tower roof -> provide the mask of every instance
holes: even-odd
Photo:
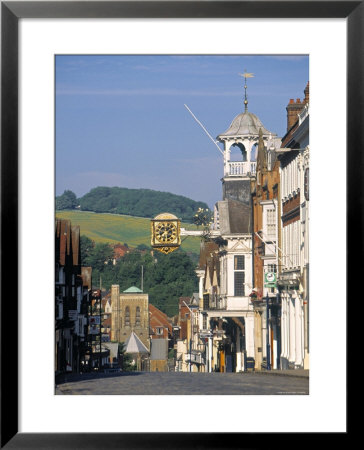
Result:
[[[271,132],[265,128],[260,119],[254,114],[247,111],[243,113],[241,113],[234,118],[229,128],[223,133],[218,136],[218,139],[222,139],[227,137],[247,135],[259,135],[259,129],[263,130],[262,131],[263,135],[270,135],[275,136],[276,134]]]
[[[123,291],[125,293],[142,293],[144,292],[140,289],[134,286],[131,286],[131,287]]]
[[[125,353],[149,353],[149,352],[147,348],[133,330],[127,340],[126,339],[125,346]]]

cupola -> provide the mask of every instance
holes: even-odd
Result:
[[[236,116],[231,123],[230,127],[223,133],[217,136],[217,140],[224,144],[224,178],[229,177],[248,177],[255,176],[256,168],[256,150],[260,132],[262,133],[262,138],[266,146],[276,148],[280,146],[280,140],[275,133],[270,132],[263,124],[258,116],[248,111],[247,87],[246,78],[252,78],[253,74],[244,72],[242,75],[245,79],[245,84],[244,111]]]

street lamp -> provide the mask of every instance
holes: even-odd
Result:
[[[192,311],[188,306],[184,300],[183,302],[190,312],[190,321],[191,327],[190,334],[189,351],[190,356],[189,365],[189,372],[191,372],[192,360],[191,362],[192,354],[192,316],[193,312]]]

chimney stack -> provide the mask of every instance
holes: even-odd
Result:
[[[287,131],[296,123],[298,119],[298,115],[302,110],[304,108],[305,104],[309,102],[309,81],[304,91],[305,97],[303,101],[301,102],[299,98],[294,101],[294,99],[290,99],[289,103],[286,108],[287,112]]]

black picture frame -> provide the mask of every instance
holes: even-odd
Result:
[[[348,77],[347,96],[347,222],[346,242],[349,253],[352,248],[362,249],[361,239],[363,202],[363,188],[362,184],[364,139],[363,134],[363,110],[364,48],[363,43],[364,1],[209,1],[1,1],[1,262],[1,379],[1,448],[12,449],[88,449],[105,448],[105,441],[108,449],[171,448],[219,449],[228,448],[258,448],[272,439],[271,434],[237,433],[70,433],[18,433],[18,365],[17,361],[18,337],[18,325],[11,321],[11,345],[5,345],[6,337],[10,332],[9,317],[16,318],[18,313],[18,198],[18,23],[20,18],[225,18],[347,18],[347,73]],[[347,287],[356,285],[362,264],[353,264],[347,256]],[[292,441],[292,435],[279,436],[280,447]],[[12,368],[8,370],[7,361],[12,361]],[[348,437],[349,427],[347,433],[338,433],[343,437]],[[186,423],[194,418],[183,417]],[[312,438],[308,433],[305,438]]]

